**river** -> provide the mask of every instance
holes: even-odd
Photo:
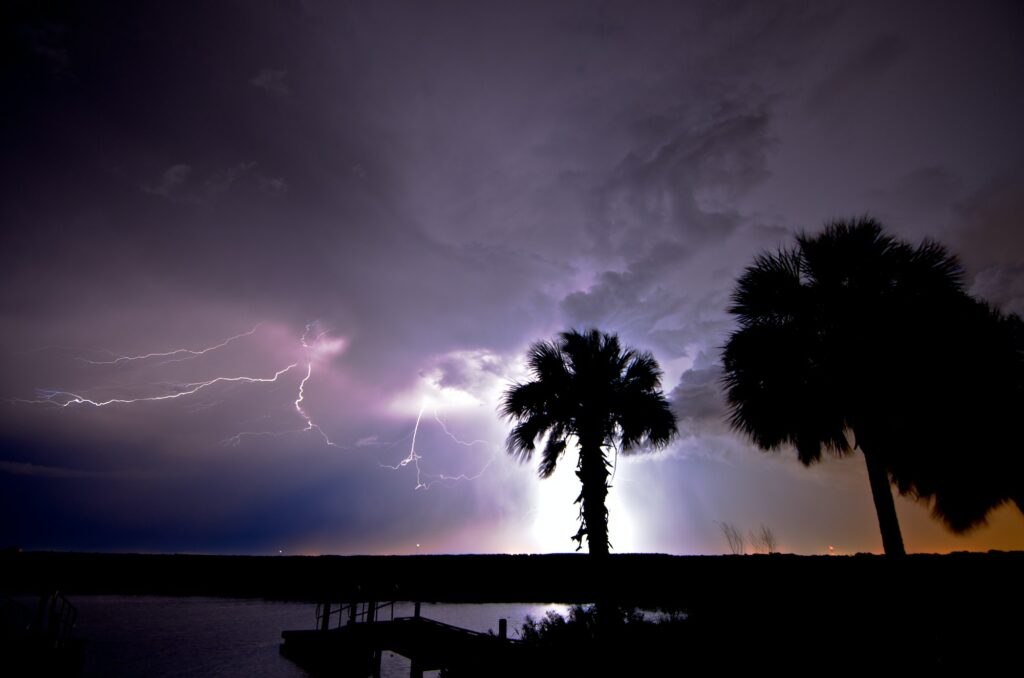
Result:
[[[78,621],[74,635],[86,640],[84,676],[103,678],[238,676],[276,678],[307,676],[306,672],[279,654],[282,630],[312,629],[315,622],[315,604],[276,602],[253,599],[141,596],[75,596],[70,600],[78,608]],[[477,631],[497,631],[499,618],[507,618],[510,637],[516,638],[527,615],[538,618],[550,610],[564,614],[568,606],[555,604],[424,604],[421,609],[423,616]],[[403,657],[385,651],[382,660],[382,675],[386,677],[409,676],[409,661]],[[396,603],[394,616],[412,616],[413,603]]]

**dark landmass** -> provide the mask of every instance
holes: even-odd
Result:
[[[1024,627],[1024,552],[957,553],[945,555],[911,555],[897,560],[869,554],[845,557],[777,555],[720,556],[613,555],[603,566],[583,554],[541,555],[247,557],[229,556],[106,554],[7,551],[0,556],[0,594],[33,594],[57,588],[68,596],[94,594],[255,597],[305,601],[410,600],[462,603],[489,602],[582,602],[684,611],[688,616],[685,634],[672,636],[670,653],[706,667],[721,661],[721,668],[786,668],[780,662],[806,669],[879,668],[937,667],[976,669],[1015,655]],[[661,640],[648,652],[655,652],[669,641]]]
[[[758,602],[769,604],[810,599],[822,610],[884,595],[913,604],[931,600],[954,606],[966,600],[1003,607],[1023,602],[1024,552],[955,553],[943,555],[915,554],[897,560],[869,554],[850,556],[749,555],[743,556],[674,556],[655,554],[613,554],[602,567],[585,554],[393,556],[234,556],[24,552],[0,551],[0,593],[30,593],[58,589],[68,595],[93,594],[250,597],[287,600],[413,600],[460,603],[489,602],[589,602],[612,599],[629,605],[697,609],[742,600],[744,609]]]

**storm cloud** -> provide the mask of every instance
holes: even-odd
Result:
[[[1016,5],[785,3],[343,3],[307,1],[169,5],[153,2],[5,7],[0,220],[0,495],[5,518],[0,541],[29,547],[173,551],[386,553],[569,550],[575,515],[572,468],[543,483],[503,452],[508,425],[496,414],[501,391],[522,378],[527,345],[570,327],[598,326],[657,356],[684,435],[668,452],[619,460],[611,497],[611,537],[616,549],[706,554],[725,550],[715,521],[772,526],[787,551],[879,550],[864,470],[844,461],[804,470],[791,455],[763,455],[727,430],[717,356],[734,325],[725,310],[736,277],[758,252],[784,246],[832,218],[873,213],[900,237],[946,241],[967,263],[972,290],[1009,310],[1021,311],[1024,80],[1023,17]],[[910,549],[1022,548],[1019,516],[1008,513],[964,539],[929,521],[927,506],[899,502]]]

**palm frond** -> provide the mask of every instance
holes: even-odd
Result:
[[[545,434],[553,425],[552,419],[542,414],[535,414],[521,420],[512,430],[506,440],[506,448],[509,454],[521,462],[529,460],[534,452],[536,440]]]
[[[549,382],[539,380],[521,384],[516,384],[504,393],[499,410],[504,417],[514,419],[528,417],[546,412],[550,407],[551,402],[557,397],[557,393],[552,388]]]
[[[648,352],[639,353],[630,351],[624,368],[623,381],[631,388],[641,391],[654,391],[661,387],[662,372],[653,355]]]
[[[548,385],[553,390],[562,385],[570,378],[566,363],[566,359],[561,346],[552,342],[541,341],[535,343],[529,348],[527,362],[531,372],[537,381]]]
[[[645,390],[632,393],[618,403],[620,438],[621,451],[626,455],[643,450],[650,451],[664,448],[674,440],[678,433],[676,418],[666,398],[659,392]]]
[[[551,434],[544,448],[539,466],[538,473],[541,478],[546,478],[550,477],[556,468],[557,463],[567,447],[567,442],[564,438]]]
[[[761,254],[756,257],[753,265],[747,268],[739,279],[728,311],[736,316],[741,326],[756,323],[779,323],[788,321],[797,315],[804,305],[804,292],[801,276],[800,254],[795,250],[781,250],[775,254]]]

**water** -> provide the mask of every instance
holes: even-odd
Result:
[[[279,654],[282,630],[314,628],[315,604],[271,602],[260,600],[189,597],[181,598],[150,596],[74,596],[71,601],[80,611],[75,636],[87,639],[84,676],[100,678],[240,676],[287,678],[306,676],[306,672]],[[423,616],[477,631],[497,631],[499,617],[508,619],[509,636],[516,637],[526,616],[541,617],[550,609],[565,615],[568,606],[549,604],[493,604],[461,605],[424,603],[421,608]],[[386,652],[382,659],[382,675],[386,677],[409,676],[409,661],[401,656]],[[397,603],[394,616],[412,616],[413,603]]]

